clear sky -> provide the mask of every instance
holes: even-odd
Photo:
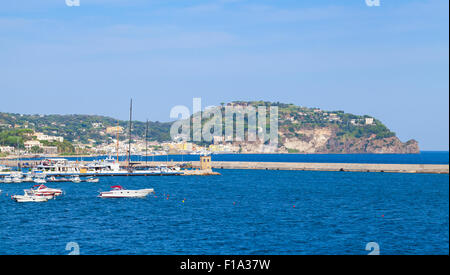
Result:
[[[449,150],[449,0],[381,0],[380,7],[367,7],[365,0],[153,0],[80,0],[80,7],[68,7],[63,0],[13,0],[0,3],[0,111],[33,114],[99,114],[127,120],[129,97],[135,100],[135,119],[169,121],[169,110],[176,105],[192,106],[192,97],[201,97],[204,106],[237,100],[256,100],[277,101],[328,110],[343,110],[350,113],[371,115],[381,120],[404,141],[415,138],[423,150]]]

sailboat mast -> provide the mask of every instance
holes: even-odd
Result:
[[[119,163],[119,122],[117,122],[116,135],[116,149],[117,159],[117,163]]]
[[[147,166],[148,150],[148,130],[149,122],[147,118],[146,126],[145,141],[145,162]]]
[[[19,145],[19,141],[17,138],[17,154],[18,158],[17,163],[17,169],[19,172],[20,168],[20,152]]]
[[[132,121],[132,98],[130,101],[130,113],[129,130],[129,140],[128,157],[128,166],[130,166],[131,158],[131,137]]]

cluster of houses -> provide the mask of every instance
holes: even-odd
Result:
[[[313,113],[321,115],[324,119],[330,122],[342,122],[342,118],[340,117],[338,113],[328,112],[326,112],[318,108],[314,108],[316,109],[313,109]],[[357,119],[351,119],[350,122],[351,124],[356,126],[373,125],[375,124],[374,118],[370,117],[363,117],[365,118]],[[295,116],[289,115],[285,119],[292,122],[296,122]],[[302,117],[308,116],[308,113],[304,112],[299,112],[296,114]]]
[[[350,122],[351,124],[356,126],[367,125],[374,125],[374,118],[368,117],[367,117],[363,119],[354,119],[350,120]]]
[[[148,141],[147,143],[143,140],[134,140],[131,146],[131,154],[136,155],[143,155],[146,153],[150,155],[182,154],[197,154],[220,153],[231,153],[239,151],[239,147],[230,143],[225,143],[217,141],[213,144],[205,146],[201,146],[191,142],[179,141],[166,142]],[[110,142],[88,148],[84,145],[76,144],[75,147],[83,147],[94,154],[103,154],[114,155],[118,153],[121,155],[127,154],[129,149],[128,141],[118,141],[112,138]]]
[[[33,139],[24,142],[25,150],[30,153],[32,150],[32,148],[39,148],[42,153],[47,154],[57,154],[59,149],[55,146],[45,146],[42,141],[51,142],[64,142],[64,137],[46,135],[40,132],[33,132],[33,133],[26,134]],[[0,153],[6,153],[11,154],[16,153],[17,149],[11,146],[0,146]]]
[[[35,137],[31,140],[27,141],[24,142],[25,150],[29,151],[34,147],[40,148],[44,154],[57,154],[59,149],[55,146],[45,146],[42,142],[42,141],[53,142],[58,142],[62,143],[64,141],[64,137],[46,135],[40,132],[35,132],[30,136]]]

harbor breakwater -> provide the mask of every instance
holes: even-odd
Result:
[[[400,173],[418,173],[441,174],[449,174],[449,165],[437,164],[381,164],[359,163],[318,163],[296,162],[248,162],[226,161],[212,161],[211,165],[213,169],[243,169],[266,170],[288,170],[311,171],[333,171],[356,172],[377,172]],[[182,162],[178,161],[160,162],[155,162],[149,161],[147,162],[133,162],[133,167],[148,167],[164,165],[171,166],[179,166],[197,169],[200,169],[200,162],[196,161]],[[0,164],[6,165],[12,167],[17,166],[17,161],[9,161],[2,160]],[[38,163],[37,161],[23,161],[20,166],[25,166],[25,164],[32,166]],[[128,166],[127,162],[121,162],[121,166]],[[80,162],[78,163],[82,164],[85,162]]]
[[[449,165],[425,164],[374,164],[352,163],[313,163],[283,162],[245,162],[223,161],[212,161],[211,164],[212,168],[217,169],[243,169],[266,170],[283,170],[318,171],[335,171],[358,172],[379,172],[402,173],[420,173],[443,174],[449,174]],[[138,166],[141,165],[183,165],[192,166],[192,168],[200,168],[200,161],[193,161],[191,162],[155,162],[139,163]]]

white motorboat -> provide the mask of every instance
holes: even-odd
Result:
[[[33,182],[33,179],[31,175],[27,175],[23,180],[23,182]]]
[[[14,195],[10,198],[17,202],[44,202],[48,201],[49,198],[48,198],[44,196],[38,196],[28,193],[27,193],[26,189],[24,195]]]
[[[86,182],[91,183],[98,183],[99,181],[99,179],[97,178],[90,177],[86,179]]]
[[[9,176],[8,176],[4,178],[3,182],[6,183],[12,183],[13,181],[11,177]]]
[[[128,171],[120,168],[120,163],[116,160],[112,158],[108,158],[100,161],[93,161],[85,165],[74,161],[70,161],[66,159],[51,159],[43,160],[41,164],[32,169],[32,173],[40,173],[44,174],[48,176],[79,175],[94,175],[98,174],[109,175],[120,175],[127,174]]]
[[[141,198],[145,197],[151,193],[154,193],[154,189],[149,189],[131,190],[127,190],[122,187],[122,186],[116,185],[118,186],[111,186],[112,191],[103,192],[102,191],[98,197],[103,198]]]
[[[22,183],[22,178],[18,177],[15,177],[11,180],[15,183]]]
[[[71,181],[75,183],[80,183],[81,182],[81,178],[80,180],[79,176],[75,176],[71,178]]]
[[[0,163],[0,173],[7,173],[11,172],[11,168],[4,165],[1,165]]]
[[[40,162],[42,163],[36,166],[36,167],[32,169],[32,173],[39,174],[43,174],[49,176],[56,175],[69,174],[80,173],[80,171],[79,167],[77,163],[72,161],[72,162],[66,159],[47,159]]]
[[[38,196],[41,196],[46,197],[49,199],[53,198],[54,197],[62,195],[63,191],[60,189],[50,188],[42,184],[40,185],[34,185],[32,189],[26,190],[26,193],[31,194]]]
[[[35,184],[36,183],[39,184],[45,184],[47,182],[44,175],[44,177],[43,177],[41,176],[34,179]]]
[[[172,175],[179,174],[181,173],[180,169],[181,171],[180,167],[169,167],[165,165],[161,165],[159,168],[161,172],[162,175]]]

